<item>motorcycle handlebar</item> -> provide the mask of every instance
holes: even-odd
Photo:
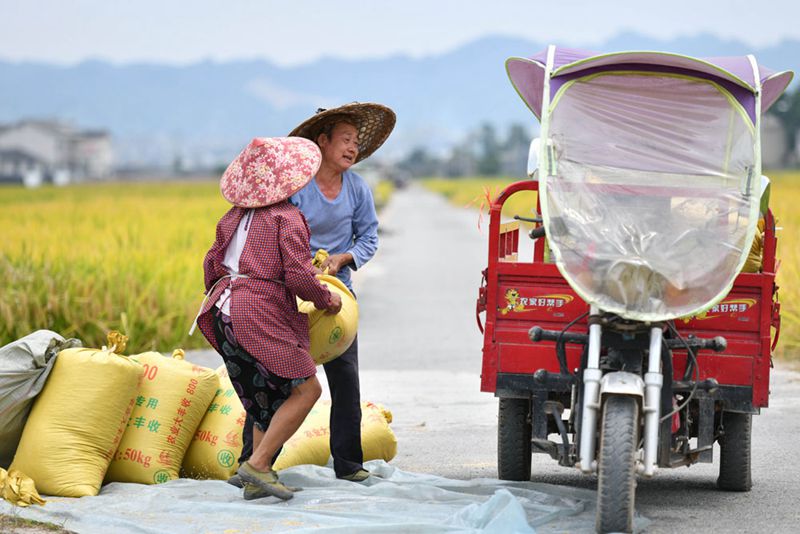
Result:
[[[721,336],[717,336],[713,338],[699,338],[691,335],[683,339],[665,339],[664,341],[669,349],[675,349],[679,350],[688,348],[693,349],[709,349],[719,353],[727,349],[727,340]],[[538,326],[534,326],[529,330],[528,335],[532,342],[547,341],[558,341],[559,337],[565,343],[588,344],[588,335],[577,333],[546,330]]]
[[[538,326],[534,326],[529,331],[528,335],[532,342],[545,341],[558,341],[560,335],[562,341],[569,343],[585,344],[588,343],[588,335],[586,334],[556,331],[546,330]]]
[[[691,335],[684,339],[669,339],[665,340],[666,344],[669,349],[686,349],[687,347],[693,349],[709,349],[719,353],[727,349],[727,341],[723,336],[718,336],[709,339],[699,338]]]

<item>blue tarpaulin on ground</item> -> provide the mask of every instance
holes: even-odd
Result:
[[[372,461],[366,465],[376,475],[363,484],[337,480],[331,468],[307,465],[292,467],[281,472],[281,479],[289,485],[304,488],[289,501],[284,502],[272,497],[250,501],[243,501],[241,490],[224,482],[181,479],[158,485],[115,483],[104,486],[98,496],[78,498],[47,498],[46,505],[14,510],[19,516],[58,524],[82,534],[134,533],[163,534],[291,532],[419,532],[433,533],[446,532],[593,532],[595,491],[527,482],[506,482],[493,479],[457,480],[399,470],[382,461]],[[12,505],[0,500],[0,513],[11,513]]]

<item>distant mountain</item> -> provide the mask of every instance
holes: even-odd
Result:
[[[536,121],[518,97],[505,76],[504,61],[508,56],[529,56],[541,50],[546,44],[518,38],[488,37],[467,44],[448,53],[416,59],[398,55],[377,60],[354,61],[326,58],[300,66],[280,67],[264,61],[201,62],[184,67],[153,64],[114,65],[100,61],[87,61],[68,67],[34,63],[0,62],[0,124],[26,118],[58,118],[71,121],[81,128],[99,128],[111,131],[120,164],[168,164],[178,157],[196,164],[211,165],[229,161],[251,136],[284,135],[316,109],[353,101],[377,101],[390,106],[399,114],[396,131],[379,155],[392,157],[420,144],[436,150],[459,140],[483,121],[495,123],[502,133],[508,124],[519,121],[534,129]],[[699,56],[755,54],[762,63],[773,68],[800,70],[800,41],[788,41],[763,49],[753,49],[742,43],[703,34],[664,41],[629,32],[617,36],[598,46],[581,46],[601,51],[637,49],[665,50]]]

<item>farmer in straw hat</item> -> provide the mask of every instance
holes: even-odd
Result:
[[[293,130],[290,134],[312,140],[320,147],[322,158],[320,169],[310,183],[291,197],[290,202],[299,208],[308,220],[311,231],[311,255],[321,248],[330,254],[321,267],[337,277],[352,291],[350,271],[359,269],[374,256],[378,245],[378,222],[371,190],[363,179],[349,168],[368,157],[383,144],[393,129],[396,119],[394,112],[387,107],[372,103],[353,103],[326,110],[320,110]],[[359,482],[366,480],[369,474],[363,467],[363,454],[361,444],[361,415],[358,367],[358,341],[357,336],[349,349],[338,358],[324,364],[332,400],[330,423],[330,445],[336,477]]]
[[[244,485],[244,499],[252,499],[272,495],[284,500],[292,498],[292,489],[282,484],[272,466],[280,449],[299,427],[321,394],[321,386],[315,375],[316,366],[309,352],[310,343],[307,316],[297,311],[296,297],[313,302],[316,308],[338,313],[342,300],[317,281],[308,251],[309,230],[304,217],[287,199],[307,184],[319,167],[321,160],[319,148],[313,143],[300,137],[254,139],[227,168],[221,179],[221,192],[234,205],[217,224],[216,239],[204,260],[206,299],[198,315],[197,324],[207,339],[223,358],[231,381],[253,425],[253,452],[249,460],[240,466],[238,474]]]

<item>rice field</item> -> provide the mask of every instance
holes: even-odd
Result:
[[[218,182],[154,183],[84,185],[61,188],[47,187],[38,189],[0,188],[0,223],[5,230],[0,255],[0,345],[19,338],[35,330],[45,328],[69,337],[79,337],[87,347],[103,345],[108,330],[119,330],[128,335],[130,352],[204,346],[202,335],[195,334],[190,340],[186,335],[203,295],[202,260],[213,239],[216,222],[229,207],[219,193]]]
[[[216,221],[230,207],[220,196],[217,181],[190,182],[93,184],[60,188],[48,187],[31,190],[14,187],[0,188],[0,223],[4,230],[0,246],[0,346],[43,327],[84,341],[87,346],[102,346],[108,330],[120,330],[130,337],[129,352],[206,347],[206,342],[198,332],[190,338],[186,334],[203,297],[202,260],[213,239]],[[778,219],[780,267],[778,273],[783,326],[777,354],[800,359],[800,290],[796,281],[800,275],[800,209],[800,172],[772,172],[773,188],[771,206]],[[446,196],[456,205],[473,208],[485,210],[489,199],[515,180],[474,178],[457,180],[425,180],[425,186]],[[532,215],[535,193],[519,193],[506,203],[506,214]],[[392,193],[391,183],[381,182],[375,189],[376,204],[383,205]],[[482,224],[484,232],[489,222],[484,216]]]
[[[207,343],[198,331],[190,338],[187,333],[203,297],[202,260],[214,238],[216,221],[231,207],[219,194],[218,180],[191,182],[114,183],[28,189],[17,187],[0,187],[0,226],[4,229],[0,247],[0,346],[40,329],[49,329],[68,337],[78,337],[87,346],[102,346],[109,330],[119,330],[129,336],[128,352],[206,347]],[[387,202],[392,191],[391,182],[380,182],[375,189],[376,204]]]
[[[776,356],[800,361],[800,171],[773,171],[768,174],[772,182],[770,206],[777,219],[778,233],[778,256],[780,263],[777,273],[782,322],[779,343],[776,350]],[[488,211],[489,198],[493,198],[508,185],[517,180],[510,178],[477,178],[454,179],[428,179],[423,181],[424,186],[447,197],[455,205]],[[505,204],[503,214],[510,217],[515,214],[530,216],[536,201],[536,194],[532,192],[514,194]],[[482,222],[485,231],[489,223],[484,214]]]

